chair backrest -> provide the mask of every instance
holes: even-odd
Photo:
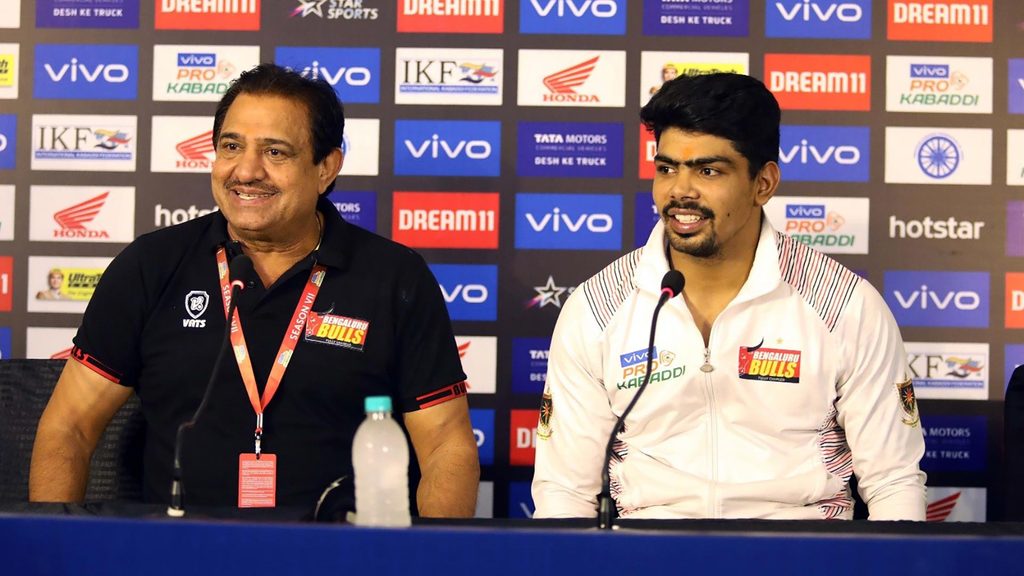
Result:
[[[0,502],[25,502],[28,496],[29,465],[38,422],[64,365],[64,360],[13,359],[0,361]],[[141,500],[142,488],[142,457],[144,441],[144,425],[137,397],[133,395],[127,404],[115,415],[94,452],[85,501],[122,500]]]

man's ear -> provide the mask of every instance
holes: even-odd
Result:
[[[773,161],[768,161],[760,170],[755,179],[755,203],[759,206],[764,206],[774,195],[777,189],[781,176],[780,169],[777,163]]]
[[[329,153],[320,163],[318,166],[319,171],[318,175],[321,183],[320,189],[325,190],[331,181],[335,179],[340,171],[343,164],[344,158],[340,148],[334,148]]]

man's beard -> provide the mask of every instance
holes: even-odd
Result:
[[[700,206],[692,202],[671,202],[663,208],[662,215],[665,221],[666,236],[671,247],[675,251],[699,258],[713,258],[719,255],[720,251],[717,235],[714,225],[714,213],[708,208]],[[707,222],[704,239],[697,241],[693,240],[699,233],[692,235],[682,236],[672,231],[667,221],[675,219],[667,213],[672,209],[680,209],[698,211]]]

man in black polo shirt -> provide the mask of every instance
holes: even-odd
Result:
[[[168,501],[176,430],[198,407],[223,339],[229,289],[228,262],[245,253],[253,263],[237,301],[239,330],[217,374],[208,404],[195,426],[186,433],[182,461],[188,504],[258,506],[261,495],[239,494],[239,482],[254,459],[276,464],[276,505],[312,506],[331,481],[351,472],[351,440],[363,416],[363,397],[391,395],[411,438],[423,474],[416,494],[421,516],[472,516],[479,474],[476,446],[469,421],[463,373],[439,286],[419,254],[345,222],[326,199],[342,163],[343,110],[331,86],[271,65],[262,65],[242,75],[220,101],[214,123],[213,196],[221,211],[138,238],[111,263],[90,303],[74,341],[74,349],[39,424],[31,468],[31,501],[82,501],[91,454],[108,421],[134,390],[139,395],[147,425],[144,497],[149,501]]]

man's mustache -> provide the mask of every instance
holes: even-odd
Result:
[[[676,201],[671,201],[662,209],[662,216],[667,219],[670,218],[669,211],[675,209],[699,212],[701,216],[707,219],[712,219],[715,215],[713,211],[692,201],[686,201],[682,202]]]

